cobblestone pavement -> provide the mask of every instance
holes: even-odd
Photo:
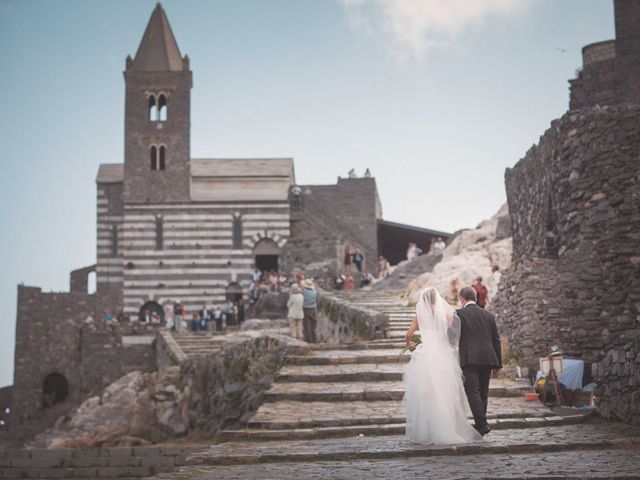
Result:
[[[174,474],[157,476],[156,479],[191,480],[217,479],[234,480],[253,480],[344,479],[354,480],[385,479],[479,479],[492,478],[512,479],[525,478],[548,479],[577,478],[619,479],[640,478],[640,455],[638,449],[621,449],[610,451],[594,451],[588,450],[553,453],[515,454],[462,455],[448,457],[410,458],[387,460],[367,460],[328,462],[294,463],[182,468]]]
[[[526,429],[518,428],[492,431],[486,438],[479,442],[454,446],[438,445],[424,445],[412,442],[401,435],[305,440],[254,442],[232,442],[215,445],[204,451],[193,455],[189,462],[193,464],[202,463],[252,463],[269,461],[306,460],[339,460],[361,458],[388,458],[414,456],[443,456],[462,453],[471,454],[481,454],[501,452],[519,453],[520,452],[565,450],[622,447],[633,444],[640,447],[640,430],[628,426],[596,420],[577,425],[547,426]]]

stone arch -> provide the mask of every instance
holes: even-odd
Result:
[[[263,237],[255,243],[252,250],[254,261],[254,267],[262,271],[278,270],[280,259],[282,254],[282,250],[277,240],[271,237]]]
[[[243,290],[241,285],[237,282],[232,282],[227,285],[225,292],[225,298],[234,302],[243,298]]]
[[[274,232],[266,230],[258,232],[252,236],[249,246],[250,248],[255,249],[255,246],[263,239],[271,239],[277,244],[279,248],[283,248],[287,241],[287,238],[280,235]]]
[[[164,324],[164,310],[160,304],[155,301],[149,301],[142,305],[139,311],[139,318],[141,322],[145,322],[145,311],[149,309],[150,317],[155,312],[158,316],[160,324]]]
[[[52,372],[43,379],[42,386],[42,407],[47,408],[64,401],[69,397],[69,385],[65,376],[57,372]]]

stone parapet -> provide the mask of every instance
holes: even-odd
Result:
[[[386,314],[361,306],[355,305],[350,301],[331,294],[326,291],[319,289],[317,305],[317,334],[319,342],[335,343],[363,341],[384,337],[384,333],[389,324],[389,318]]]
[[[177,467],[185,464],[187,455],[200,451],[201,447],[188,446],[190,447],[135,447],[78,449],[38,449],[0,450],[0,478],[23,478],[27,479],[60,478],[104,478],[108,479],[123,478],[143,478],[165,472],[171,472]]]

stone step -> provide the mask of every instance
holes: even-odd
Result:
[[[379,349],[393,349],[397,348],[399,351],[405,346],[404,342],[394,341],[384,339],[364,343],[344,344],[310,344],[309,346],[311,350],[319,351],[328,350],[356,350]]]
[[[389,363],[393,362],[404,363],[409,362],[410,356],[397,349],[378,349],[374,350],[320,350],[314,351],[309,355],[292,355],[287,357],[286,362],[289,365],[334,365],[364,363]]]
[[[387,401],[311,402],[291,401],[267,402],[262,405],[248,423],[248,428],[272,430],[293,429],[304,429],[322,427],[339,427],[359,425],[374,425],[398,423],[405,423],[404,405],[402,401],[389,400]],[[555,416],[551,410],[537,402],[527,402],[523,399],[490,397],[487,418],[550,418]]]
[[[506,454],[510,456],[520,453],[537,454],[537,461],[544,465],[546,455],[552,452],[583,450],[609,450],[626,448],[635,453],[640,445],[640,437],[637,429],[618,424],[604,424],[595,420],[589,420],[577,426],[574,421],[556,424],[557,420],[532,424],[525,428],[502,428],[498,422],[493,430],[484,440],[467,444],[447,445],[421,444],[413,442],[404,437],[402,425],[378,425],[365,430],[359,427],[349,430],[348,438],[332,438],[332,433],[342,433],[342,429],[311,429],[307,432],[278,432],[282,438],[267,437],[267,441],[261,441],[257,432],[252,433],[252,441],[238,441],[243,438],[238,431],[228,431],[224,434],[234,441],[214,445],[207,450],[190,455],[187,459],[187,465],[254,465],[266,463],[320,462],[352,461],[359,459],[379,460],[396,458],[404,460],[411,457],[440,457],[457,456],[460,462],[465,462],[469,455]],[[387,436],[375,435],[379,429],[401,433]]]
[[[353,401],[403,400],[405,388],[400,371],[400,378],[393,381],[374,381],[352,382],[341,381],[308,383],[304,382],[280,382],[273,384],[270,390],[265,395],[265,401],[272,402],[287,400],[292,401],[304,401],[308,402],[319,401],[336,401],[340,402]],[[500,385],[490,385],[489,396],[498,396],[523,397],[528,388],[518,386],[507,388]]]
[[[402,369],[405,364],[385,363],[365,363],[361,364],[323,365],[287,365],[283,366],[278,375],[277,379],[278,383],[283,382],[336,382],[395,381],[402,380]]]

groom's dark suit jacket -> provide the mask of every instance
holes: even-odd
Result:
[[[461,321],[461,330],[459,344],[460,365],[463,367],[467,365],[476,365],[489,366],[493,368],[502,368],[501,349],[501,345],[497,327],[494,316],[490,313],[475,304],[467,304],[466,306],[458,310],[457,313]]]

